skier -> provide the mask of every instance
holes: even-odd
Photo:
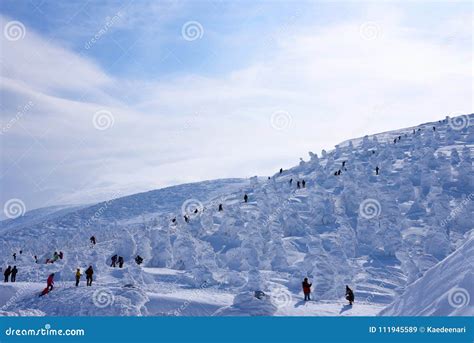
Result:
[[[337,173],[338,176],[341,175],[341,170],[339,169]]]
[[[38,260],[37,255],[34,255],[34,259],[36,264],[38,263]]]
[[[197,214],[198,213],[198,209],[197,208],[194,210],[194,214]]]
[[[436,131],[436,127],[433,126],[433,131]]]
[[[279,173],[282,174],[283,172],[283,168],[280,168],[280,169]]]
[[[112,256],[111,261],[111,267],[116,267],[117,257],[118,257],[116,253],[115,255]]]
[[[60,257],[58,258],[62,260],[64,255],[62,251],[60,251],[58,255]]]
[[[300,181],[297,181],[297,189],[300,189]]]
[[[75,274],[75,278],[76,282],[75,286],[78,287],[80,280],[80,279],[82,275],[79,268],[78,267]]]
[[[293,180],[292,177],[289,181],[290,187],[292,184]]]
[[[122,256],[119,256],[118,259],[119,268],[122,268],[124,263],[124,260]]]
[[[92,266],[89,266],[87,270],[85,272],[86,276],[87,286],[92,286],[93,276],[93,270]]]
[[[346,161],[343,161],[342,163],[342,167],[345,167]]]
[[[311,288],[312,284],[308,282],[308,278],[305,278],[303,282],[302,281],[302,285],[304,296],[304,301],[311,300],[310,298]]]
[[[94,245],[96,244],[96,240],[95,236],[91,236],[90,239],[91,244]]]
[[[59,254],[55,251],[53,255],[53,262],[56,262],[59,258]]]
[[[54,276],[55,274],[53,273],[49,275],[47,279],[47,286],[48,292],[52,290],[53,290],[54,282]]]
[[[187,224],[189,221],[189,217],[186,215],[184,215],[184,219]]]
[[[20,256],[22,254],[22,250],[20,250],[19,252]]]
[[[13,258],[15,262],[16,260],[16,253],[13,253]]]
[[[220,203],[218,209],[219,213],[221,211],[223,211],[223,205],[221,204]]]
[[[172,223],[176,223],[176,218],[173,218],[172,221]]]
[[[16,282],[16,275],[18,271],[17,267],[15,265],[11,271],[11,282]]]
[[[306,183],[305,180],[302,180],[302,188],[305,188]]]
[[[346,285],[346,300],[348,300],[351,306],[354,301],[354,295],[353,291],[349,288],[350,287]]]
[[[136,263],[139,265],[143,262],[143,258],[139,255],[137,255],[135,259]]]
[[[244,196],[244,202],[247,203],[248,201],[248,196],[246,193]]]
[[[4,272],[4,282],[8,282],[9,280],[9,279],[11,272],[11,266],[8,266]]]
[[[377,166],[376,165],[375,172],[376,170],[376,175],[379,175],[379,170],[381,169]]]

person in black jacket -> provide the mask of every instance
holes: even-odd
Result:
[[[89,266],[87,270],[85,271],[86,277],[87,286],[92,286],[93,276],[94,271],[93,270],[92,266]]]
[[[354,301],[354,295],[353,291],[349,288],[350,287],[346,285],[346,300],[348,300],[350,305],[352,306],[352,304]]]
[[[9,279],[11,272],[11,266],[9,266],[5,269],[4,274],[4,282],[8,282],[9,280]]]
[[[309,283],[308,278],[305,278],[303,282],[302,281],[302,285],[304,296],[304,301],[311,300],[310,297],[312,283]]]
[[[11,282],[16,282],[16,276],[18,272],[18,270],[16,266],[15,265],[11,271]]]
[[[136,263],[139,265],[143,262],[143,258],[139,255],[137,255],[135,259]]]
[[[116,267],[117,258],[118,258],[117,254],[116,254],[112,256],[111,259],[111,267]]]

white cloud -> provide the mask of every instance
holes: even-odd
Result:
[[[33,100],[35,106],[2,136],[2,197],[23,197],[28,208],[67,202],[92,202],[117,193],[130,193],[175,183],[214,178],[270,173],[281,166],[289,167],[310,150],[317,152],[348,138],[438,119],[451,112],[472,112],[471,63],[471,48],[426,38],[427,33],[418,27],[408,27],[401,24],[404,15],[399,11],[376,12],[378,34],[374,40],[361,37],[360,28],[366,18],[328,26],[296,26],[290,30],[280,30],[276,46],[260,60],[245,68],[217,77],[190,75],[160,82],[126,80],[108,75],[93,62],[51,42],[29,30],[23,42],[2,42],[2,107],[2,127],[14,116],[18,106]],[[95,112],[102,109],[110,111],[114,118],[114,126],[104,132],[94,129],[92,119]],[[292,117],[292,127],[282,131],[271,129],[270,116],[277,110],[288,111]],[[466,35],[464,27],[454,29],[456,37]]]

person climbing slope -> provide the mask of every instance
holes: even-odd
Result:
[[[221,204],[219,204],[218,210],[219,212],[223,211],[223,205]]]
[[[87,270],[85,271],[86,277],[87,286],[92,286],[93,276],[94,272],[92,266],[89,266]]]
[[[16,282],[16,276],[18,272],[18,270],[16,266],[15,265],[11,271],[11,282]]]
[[[94,245],[96,244],[96,240],[95,236],[91,236],[90,239],[91,244]]]
[[[139,255],[137,255],[135,259],[136,263],[139,265],[143,262],[143,258]]]
[[[48,291],[49,291],[53,290],[54,286],[54,278],[55,274],[53,273],[49,275],[47,279],[47,287]]]
[[[119,268],[122,268],[124,263],[124,258],[121,256],[119,256],[118,259]]]
[[[310,299],[311,288],[312,284],[308,282],[308,278],[305,278],[303,282],[302,281],[302,285],[304,296],[304,301],[308,301],[312,299]]]
[[[9,266],[5,269],[4,274],[4,282],[9,282],[9,278],[11,273],[11,266]]]
[[[118,258],[117,254],[116,254],[112,256],[111,259],[111,267],[116,267],[117,258]]]
[[[376,170],[376,175],[379,175],[379,170],[381,169],[377,166],[376,165],[375,172]]]
[[[75,286],[78,287],[79,285],[80,279],[82,275],[79,268],[77,268],[75,275],[75,279],[76,281]]]
[[[244,202],[247,203],[248,201],[248,196],[246,193],[244,196]]]
[[[348,285],[346,285],[346,300],[348,300],[350,305],[352,306],[352,304],[354,301],[354,294],[352,290],[350,289]]]

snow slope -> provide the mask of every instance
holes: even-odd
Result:
[[[408,286],[405,292],[393,303],[382,311],[379,315],[392,316],[474,316],[474,298],[471,298],[474,285],[474,231],[471,231],[467,240],[462,246],[442,261],[426,272],[425,275],[412,284]]]
[[[116,199],[94,205],[57,211],[39,210],[29,220],[27,215],[0,225],[0,260],[3,266],[16,264],[19,269],[18,284],[1,284],[0,312],[7,315],[256,315],[348,315],[405,314],[413,306],[408,299],[427,276],[434,288],[442,290],[443,279],[430,271],[444,263],[453,275],[468,274],[469,266],[461,266],[453,256],[466,249],[469,233],[473,229],[474,195],[474,172],[472,162],[474,147],[474,130],[472,125],[458,125],[467,121],[474,122],[474,116],[470,115],[346,141],[319,156],[310,152],[310,159],[270,177],[253,177],[249,179],[226,179],[176,186]],[[420,302],[419,316],[435,313],[466,314],[466,310],[443,310],[444,301]],[[73,286],[76,267],[84,271],[91,264],[96,271],[93,287]],[[56,272],[57,288],[45,297],[38,297],[47,276]],[[301,280],[307,276],[313,283],[312,302],[302,303]],[[353,307],[347,307],[344,298],[345,284],[354,289],[356,299]],[[110,257],[115,254],[125,257],[125,265],[123,269],[110,267]],[[63,251],[66,257],[53,264],[44,264],[54,251]],[[451,285],[465,288],[470,295],[472,290],[464,279],[453,278]],[[137,253],[144,258],[144,264],[138,267],[133,260]],[[99,244],[91,246],[88,239],[94,234]],[[297,182],[305,179],[305,188],[297,188]],[[254,291],[263,291],[265,296],[255,298]],[[32,255],[38,255],[40,263],[34,264]],[[18,260],[12,261],[12,252],[17,252]],[[243,202],[244,193],[250,200]],[[374,172],[378,165],[380,176]]]

